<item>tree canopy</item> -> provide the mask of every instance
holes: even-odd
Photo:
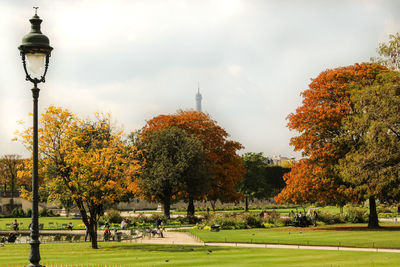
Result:
[[[188,133],[197,136],[201,142],[206,159],[206,163],[209,170],[209,178],[208,193],[198,199],[206,199],[212,202],[219,200],[222,202],[232,202],[237,201],[242,198],[242,194],[236,192],[236,188],[242,177],[244,170],[242,166],[242,159],[236,152],[244,147],[239,142],[228,140],[229,134],[205,113],[192,111],[178,111],[177,114],[169,115],[160,115],[149,120],[142,130],[142,134],[145,135],[149,132],[158,130],[167,127],[175,126],[182,129]]]
[[[207,181],[208,177],[205,169],[204,156],[202,145],[197,136],[188,134],[182,129],[175,127],[166,127],[158,130],[149,132],[138,141],[138,146],[143,153],[142,160],[144,164],[138,177],[138,184],[141,191],[147,200],[154,201],[162,203],[165,217],[170,217],[170,205],[179,200],[185,200],[189,197],[193,199],[205,193],[207,189]]]
[[[248,200],[255,199],[267,199],[271,197],[274,192],[276,193],[280,191],[284,186],[283,177],[284,173],[289,171],[289,168],[284,168],[280,166],[272,166],[268,164],[268,159],[262,155],[264,153],[257,153],[249,152],[242,155],[243,161],[243,165],[245,169],[245,173],[243,174],[243,178],[238,187],[238,191],[245,195],[245,209],[248,210]]]
[[[371,85],[360,89],[356,87],[351,90],[351,98],[353,105],[353,112],[343,120],[343,127],[347,132],[340,137],[341,141],[349,144],[350,149],[344,158],[340,159],[338,169],[343,179],[354,187],[362,200],[369,199],[370,205],[370,214],[369,227],[378,227],[378,220],[375,208],[375,199],[390,201],[399,199],[400,195],[400,74],[397,72],[387,72],[378,75],[376,81]]]
[[[304,158],[295,164],[290,172],[284,176],[286,186],[275,199],[280,202],[307,203],[344,203],[353,197],[352,187],[340,178],[335,169],[339,159],[343,158],[350,149],[349,144],[339,138],[347,131],[342,124],[342,120],[353,111],[352,101],[350,97],[350,89],[354,87],[361,88],[372,85],[378,74],[389,71],[386,67],[373,63],[363,63],[324,71],[311,82],[308,89],[301,93],[303,97],[303,103],[296,111],[288,116],[288,129],[299,131],[299,135],[290,140],[296,151],[302,151]]]
[[[49,198],[64,201],[72,199],[80,211],[84,223],[87,227],[92,241],[92,247],[97,249],[97,221],[103,213],[106,206],[112,204],[120,198],[136,189],[133,185],[132,178],[141,166],[134,159],[137,150],[132,146],[126,146],[122,139],[122,132],[114,128],[109,115],[98,114],[94,121],[80,119],[68,110],[51,106],[42,114],[40,120],[41,126],[39,130],[39,147],[40,167],[44,180],[41,186],[49,193]],[[31,129],[27,129],[19,134],[22,142],[30,149],[31,145]]]

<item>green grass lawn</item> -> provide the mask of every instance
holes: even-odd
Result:
[[[74,226],[74,229],[85,229],[85,228],[81,219],[79,219],[71,217],[40,217],[39,219],[39,223],[44,225],[44,229],[56,229],[56,227],[57,223],[60,227],[63,224],[67,224],[70,222],[72,222]],[[27,230],[29,225],[31,222],[31,218],[0,218],[0,230],[10,230],[13,228],[6,227],[6,224],[12,224],[14,221],[14,219],[17,219],[18,223],[20,223],[20,227],[19,225],[20,230]],[[52,227],[49,223],[51,222],[55,223]]]
[[[62,244],[42,244],[40,248],[42,257],[41,264],[49,267],[62,264],[75,264],[82,266],[121,264],[125,266],[352,266],[396,266],[400,261],[400,254],[394,253],[360,252],[309,250],[285,249],[245,248],[203,246],[161,245],[126,243],[100,243],[100,248],[96,250],[91,249],[89,243],[66,243]],[[29,245],[8,245],[0,248],[0,266],[14,266],[28,263]]]
[[[217,232],[213,232],[206,230],[190,229],[188,231],[197,236],[204,242],[225,242],[258,243],[300,244],[307,245],[347,246],[352,247],[369,247],[392,248],[400,248],[400,227],[395,225],[387,225],[378,230],[368,230],[365,225],[338,225],[327,227],[316,227],[302,228],[288,227],[265,229],[224,230]]]

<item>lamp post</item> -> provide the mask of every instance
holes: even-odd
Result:
[[[31,90],[33,97],[33,159],[32,182],[32,209],[31,240],[30,244],[31,248],[29,257],[30,263],[27,267],[40,267],[40,254],[39,247],[40,243],[39,239],[38,208],[39,197],[38,192],[38,101],[40,89],[37,86],[38,83],[45,82],[45,76],[47,72],[50,55],[53,48],[49,44],[49,39],[40,32],[40,25],[42,21],[37,14],[37,7],[34,7],[35,11],[35,15],[30,19],[31,27],[31,31],[22,38],[22,43],[18,48],[20,52],[22,59],[24,70],[26,74],[26,80],[32,82],[34,86]],[[25,62],[27,58],[28,64]]]

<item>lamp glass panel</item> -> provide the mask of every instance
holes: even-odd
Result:
[[[45,56],[47,56],[43,53],[27,53],[26,55],[28,63],[28,69],[36,76],[40,76],[40,75],[43,71],[45,63]]]

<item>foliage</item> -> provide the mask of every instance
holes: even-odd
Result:
[[[397,33],[393,35],[389,35],[389,42],[387,43],[381,43],[378,48],[377,51],[380,56],[381,57],[375,58],[371,58],[372,60],[373,61],[386,66],[394,70],[399,71],[400,69],[400,33]]]
[[[11,154],[3,155],[0,159],[0,184],[4,187],[3,191],[6,192],[8,191],[11,192],[11,197],[14,198],[14,192],[21,186],[29,186],[29,179],[26,179],[26,176],[18,176],[18,172],[23,168],[23,163],[24,159],[21,159],[21,155]],[[14,203],[12,199],[10,203],[12,210]]]
[[[144,164],[138,179],[138,184],[141,190],[142,195],[148,200],[163,203],[164,213],[166,217],[170,217],[170,205],[183,197],[185,193],[194,198],[200,193],[205,191],[207,183],[207,173],[205,168],[203,148],[201,143],[197,136],[188,134],[182,129],[175,127],[170,127],[152,131],[147,131],[137,143],[138,147],[143,151],[142,161]],[[198,191],[196,193],[195,187]]]
[[[339,162],[338,170],[344,180],[352,185],[356,190],[362,200],[369,199],[370,207],[374,208],[374,199],[387,200],[396,200],[400,198],[400,107],[400,74],[397,72],[387,72],[377,76],[375,83],[360,90],[357,86],[352,89],[351,99],[353,104],[353,113],[342,120],[343,128],[347,131],[341,136],[337,138],[344,142],[348,143],[350,148],[348,153]],[[373,226],[378,226],[376,211],[372,210],[370,212],[371,220],[375,220]]]
[[[368,222],[368,215],[366,210],[362,208],[350,207],[348,208],[347,208],[345,213],[344,216],[344,221],[350,223],[363,223]]]
[[[243,193],[247,197],[251,199],[254,198],[262,199],[267,198],[271,191],[271,187],[268,182],[265,178],[265,171],[267,164],[267,158],[264,157],[262,153],[255,153],[249,152],[242,156],[243,160],[243,164],[246,171],[243,175],[243,178],[240,183],[238,187],[239,192]]]
[[[145,136],[146,132],[158,130],[162,128],[174,126],[185,130],[188,134],[192,134],[198,137],[202,144],[203,150],[206,155],[206,161],[210,175],[210,179],[207,188],[210,190],[205,194],[200,194],[193,199],[205,198],[210,201],[214,202],[218,200],[222,202],[234,202],[239,200],[243,196],[236,192],[236,188],[242,177],[243,171],[241,157],[237,155],[236,151],[244,148],[240,143],[233,141],[227,139],[229,135],[222,127],[218,125],[216,121],[212,120],[210,116],[204,113],[192,111],[178,111],[178,114],[168,115],[161,115],[154,118],[147,122],[146,126],[141,130]]]
[[[273,224],[275,227],[281,224],[279,213],[276,212],[269,217],[265,218],[253,213],[246,212],[244,213],[235,213],[231,214],[227,213],[225,214],[216,214],[210,215],[204,223],[207,225],[211,225],[215,224],[220,225],[221,229],[238,229],[259,228],[263,228],[267,224]]]
[[[11,216],[14,217],[19,218],[28,217],[27,214],[25,214],[24,210],[21,208],[14,208],[11,213]]]
[[[248,199],[267,199],[277,193],[284,188],[283,174],[291,170],[288,168],[284,168],[280,166],[274,166],[268,165],[268,159],[264,157],[262,153],[257,153],[249,152],[242,155],[243,161],[243,165],[245,170],[242,181],[239,184],[237,190],[246,196],[246,210],[248,210]]]
[[[318,214],[318,218],[317,220],[326,224],[337,224],[344,223],[345,221],[343,217],[340,213],[333,213],[321,211],[319,211]]]
[[[110,209],[106,211],[105,210],[104,217],[105,221],[109,223],[121,223],[122,219],[121,212],[115,209]]]
[[[353,112],[353,106],[349,91],[354,87],[363,88],[374,83],[378,74],[389,71],[383,66],[371,63],[363,63],[324,71],[311,82],[308,89],[302,92],[303,104],[293,113],[288,116],[288,129],[299,131],[300,135],[292,138],[291,143],[297,151],[301,151],[305,158],[296,163],[290,172],[284,176],[286,186],[275,199],[280,202],[305,203],[345,203],[349,198],[354,198],[354,194],[348,182],[341,180],[334,168],[340,159],[344,157],[350,149],[349,144],[339,138],[347,131],[342,124],[342,120]]]
[[[72,198],[80,211],[83,221],[87,227],[92,238],[92,247],[97,249],[97,221],[104,211],[104,207],[117,201],[128,193],[133,192],[137,189],[131,179],[140,167],[134,159],[136,155],[136,147],[128,146],[123,142],[121,131],[114,128],[109,115],[97,114],[94,121],[80,119],[68,110],[51,106],[41,115],[40,122],[42,126],[39,130],[39,137],[40,177],[44,178],[40,185],[43,190],[49,193],[49,200],[55,199],[65,201]],[[25,146],[30,150],[32,144],[31,129],[27,129],[19,133],[19,137]]]

